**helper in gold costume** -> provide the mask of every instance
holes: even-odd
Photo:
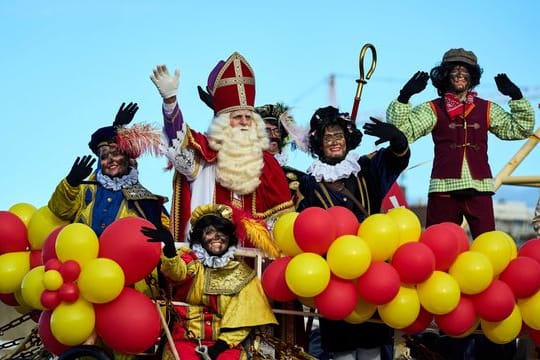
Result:
[[[97,129],[90,137],[89,148],[98,158],[97,168],[93,174],[93,166],[96,161],[91,155],[77,157],[68,175],[60,181],[49,201],[48,206],[52,213],[59,218],[66,221],[83,223],[90,226],[99,237],[106,227],[118,219],[131,216],[142,217],[154,223],[160,221],[165,225],[169,224],[168,214],[163,205],[168,199],[152,193],[140,184],[136,159],[144,153],[153,153],[157,154],[161,136],[159,132],[147,124],[138,124],[128,127],[138,109],[137,103],[121,104],[112,126],[107,126]]]
[[[190,220],[191,226],[189,240],[190,248],[184,247],[176,250],[171,232],[164,227],[153,228],[143,227],[142,231],[151,241],[164,243],[161,270],[167,281],[168,289],[171,293],[173,300],[185,303],[185,305],[174,305],[173,322],[171,329],[176,348],[182,360],[194,360],[202,358],[195,350],[200,344],[206,345],[205,358],[224,360],[231,359],[246,359],[247,355],[241,344],[255,327],[277,323],[255,271],[242,261],[234,258],[237,241],[236,228],[232,220],[232,210],[229,206],[218,204],[198,206],[193,212]],[[163,359],[174,359],[169,346],[164,351]]]

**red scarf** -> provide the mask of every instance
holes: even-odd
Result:
[[[475,106],[474,103],[474,99],[478,94],[475,92],[469,91],[466,97],[465,102],[462,102],[454,93],[448,92],[444,94],[444,99],[446,110],[452,121],[457,117],[461,116],[465,116],[469,114]]]

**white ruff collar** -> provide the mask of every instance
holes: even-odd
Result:
[[[221,268],[227,265],[232,258],[234,257],[234,253],[237,247],[231,245],[224,254],[220,256],[214,256],[209,254],[201,245],[202,244],[197,243],[192,246],[192,250],[193,250],[197,257],[203,264],[205,266],[212,268]]]
[[[120,190],[127,187],[130,187],[138,183],[138,170],[134,168],[130,168],[129,174],[119,177],[112,178],[108,176],[103,174],[101,169],[98,169],[96,176],[97,181],[105,188],[109,190],[116,191]]]
[[[335,182],[335,181],[348,178],[352,174],[356,176],[361,169],[358,159],[362,156],[360,154],[350,151],[342,161],[334,165],[324,163],[318,159],[313,162],[307,170],[307,173],[315,177],[317,182],[325,181],[326,182]]]

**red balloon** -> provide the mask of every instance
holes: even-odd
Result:
[[[62,285],[58,291],[59,297],[62,301],[69,303],[75,302],[79,297],[79,289],[77,285],[71,282],[67,282],[63,284]]]
[[[66,260],[61,266],[59,270],[60,274],[61,274],[64,281],[65,282],[72,282],[76,280],[78,278],[81,271],[81,267],[80,267],[79,263],[73,260]]]
[[[57,257],[55,246],[57,237],[59,233],[64,227],[65,226],[60,226],[55,229],[48,235],[43,244],[41,249],[42,253],[42,260],[43,264],[47,263],[48,260],[52,259],[56,259]]]
[[[330,281],[325,289],[319,294],[314,297],[315,304],[320,314],[331,320],[342,320],[354,311],[358,296],[355,285],[353,281],[340,278],[334,275],[331,275]]]
[[[527,240],[521,247],[518,253],[518,256],[524,256],[529,257],[534,259],[538,262],[540,263],[540,238],[535,238],[533,239]]]
[[[329,246],[336,239],[336,227],[333,216],[332,216],[324,209],[316,207],[310,207],[301,211],[295,220],[293,227],[293,232],[297,245],[305,252],[312,252],[323,256],[327,251]]]
[[[423,332],[431,323],[433,319],[433,315],[426,310],[422,307],[420,307],[420,311],[418,316],[416,320],[410,325],[399,330],[403,332],[409,334],[414,334]]]
[[[28,239],[28,235],[26,226],[22,220],[16,215],[8,211],[0,211],[0,255],[6,253],[13,252],[17,252],[29,250],[30,246]]]
[[[151,222],[142,218],[134,217],[127,217],[115,221],[106,228],[99,238],[99,257],[103,257],[111,259],[117,262],[124,272],[125,278],[125,285],[129,285],[145,278],[157,265],[160,259],[161,251],[161,244],[156,242],[147,242],[148,238],[141,233],[141,226],[155,228]]]
[[[428,279],[435,269],[435,256],[430,247],[423,243],[417,242],[408,242],[400,246],[393,255],[391,262],[392,266],[397,270],[403,283],[414,284],[420,283]]]
[[[460,336],[467,332],[475,323],[477,319],[474,303],[471,298],[462,295],[456,308],[447,314],[434,316],[435,321],[439,325],[439,329],[450,336]]]
[[[356,216],[352,211],[345,207],[341,206],[333,206],[327,209],[327,211],[333,218],[336,229],[335,239],[343,235],[357,235],[358,230],[359,226],[359,222]]]
[[[434,254],[436,259],[435,270],[445,271],[448,270],[451,265],[455,260],[459,253],[461,246],[454,231],[449,229],[444,222],[440,224],[435,224],[428,227],[422,232],[419,241],[430,247]]]
[[[62,263],[59,259],[55,258],[47,260],[44,264],[45,266],[45,271],[51,270],[55,270],[59,271],[62,265]]]
[[[59,295],[59,292],[57,291],[44,290],[41,295],[40,297],[40,301],[43,306],[47,309],[53,309],[57,306],[59,305],[62,300]]]
[[[40,250],[31,250],[30,253],[30,268],[32,269],[38,266],[43,265],[42,260],[42,251]]]
[[[286,268],[292,257],[288,256],[279,258],[271,262],[264,271],[261,278],[261,283],[266,294],[269,298],[277,301],[286,302],[294,300],[297,296],[288,288],[285,278],[285,274]]]
[[[511,288],[503,281],[495,279],[486,290],[478,294],[472,296],[474,303],[476,312],[478,316],[487,321],[494,322],[501,321],[508,317],[513,311],[515,304],[515,299]]]
[[[392,300],[399,292],[400,284],[400,276],[396,269],[391,265],[382,261],[374,261],[369,267],[364,274],[357,279],[357,289],[360,295],[366,302],[377,305],[385,304]]]
[[[459,225],[455,223],[451,222],[444,222],[440,224],[444,224],[448,230],[452,231],[457,238],[458,244],[458,254],[459,254],[465,251],[469,250],[470,245],[469,240],[469,238],[466,231]]]
[[[122,353],[133,354],[139,353],[144,351],[156,343],[160,334],[160,318],[155,305],[149,298],[142,294],[131,288],[124,288],[118,297],[108,303],[102,304],[94,304],[96,316],[96,332],[111,349],[118,351]]]
[[[513,292],[516,298],[525,298],[534,295],[540,288],[540,263],[531,258],[524,256],[519,256],[511,260],[507,266],[499,276],[499,279],[509,285]]]
[[[48,351],[53,354],[59,355],[71,347],[65,345],[61,343],[56,339],[52,333],[50,326],[50,320],[52,312],[51,310],[46,310],[41,312],[38,323],[38,334],[43,344]]]
[[[15,297],[14,293],[10,293],[4,294],[5,293],[0,293],[0,301],[7,305],[12,306],[19,306],[19,304]]]

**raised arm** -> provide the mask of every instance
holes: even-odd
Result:
[[[430,133],[436,122],[436,118],[428,102],[413,108],[409,103],[410,98],[415,94],[419,93],[425,89],[429,76],[426,72],[418,71],[410,78],[400,91],[399,95],[396,100],[391,102],[387,109],[387,121],[395,126],[404,133],[409,143],[411,143],[424,136]]]
[[[509,140],[523,139],[528,137],[533,131],[535,119],[534,110],[530,102],[524,98],[520,89],[510,80],[506,74],[502,73],[497,75],[494,79],[498,89],[502,94],[511,97],[509,104],[510,112],[505,111],[502,107],[495,103],[491,103],[490,108],[490,131],[500,139]]]
[[[180,73],[178,69],[176,69],[173,76],[171,76],[166,66],[167,65],[157,65],[150,77],[150,78],[158,90],[163,100],[164,131],[169,140],[169,146],[176,135],[177,131],[181,130],[183,122],[183,118],[177,102],[177,94],[178,90]]]

